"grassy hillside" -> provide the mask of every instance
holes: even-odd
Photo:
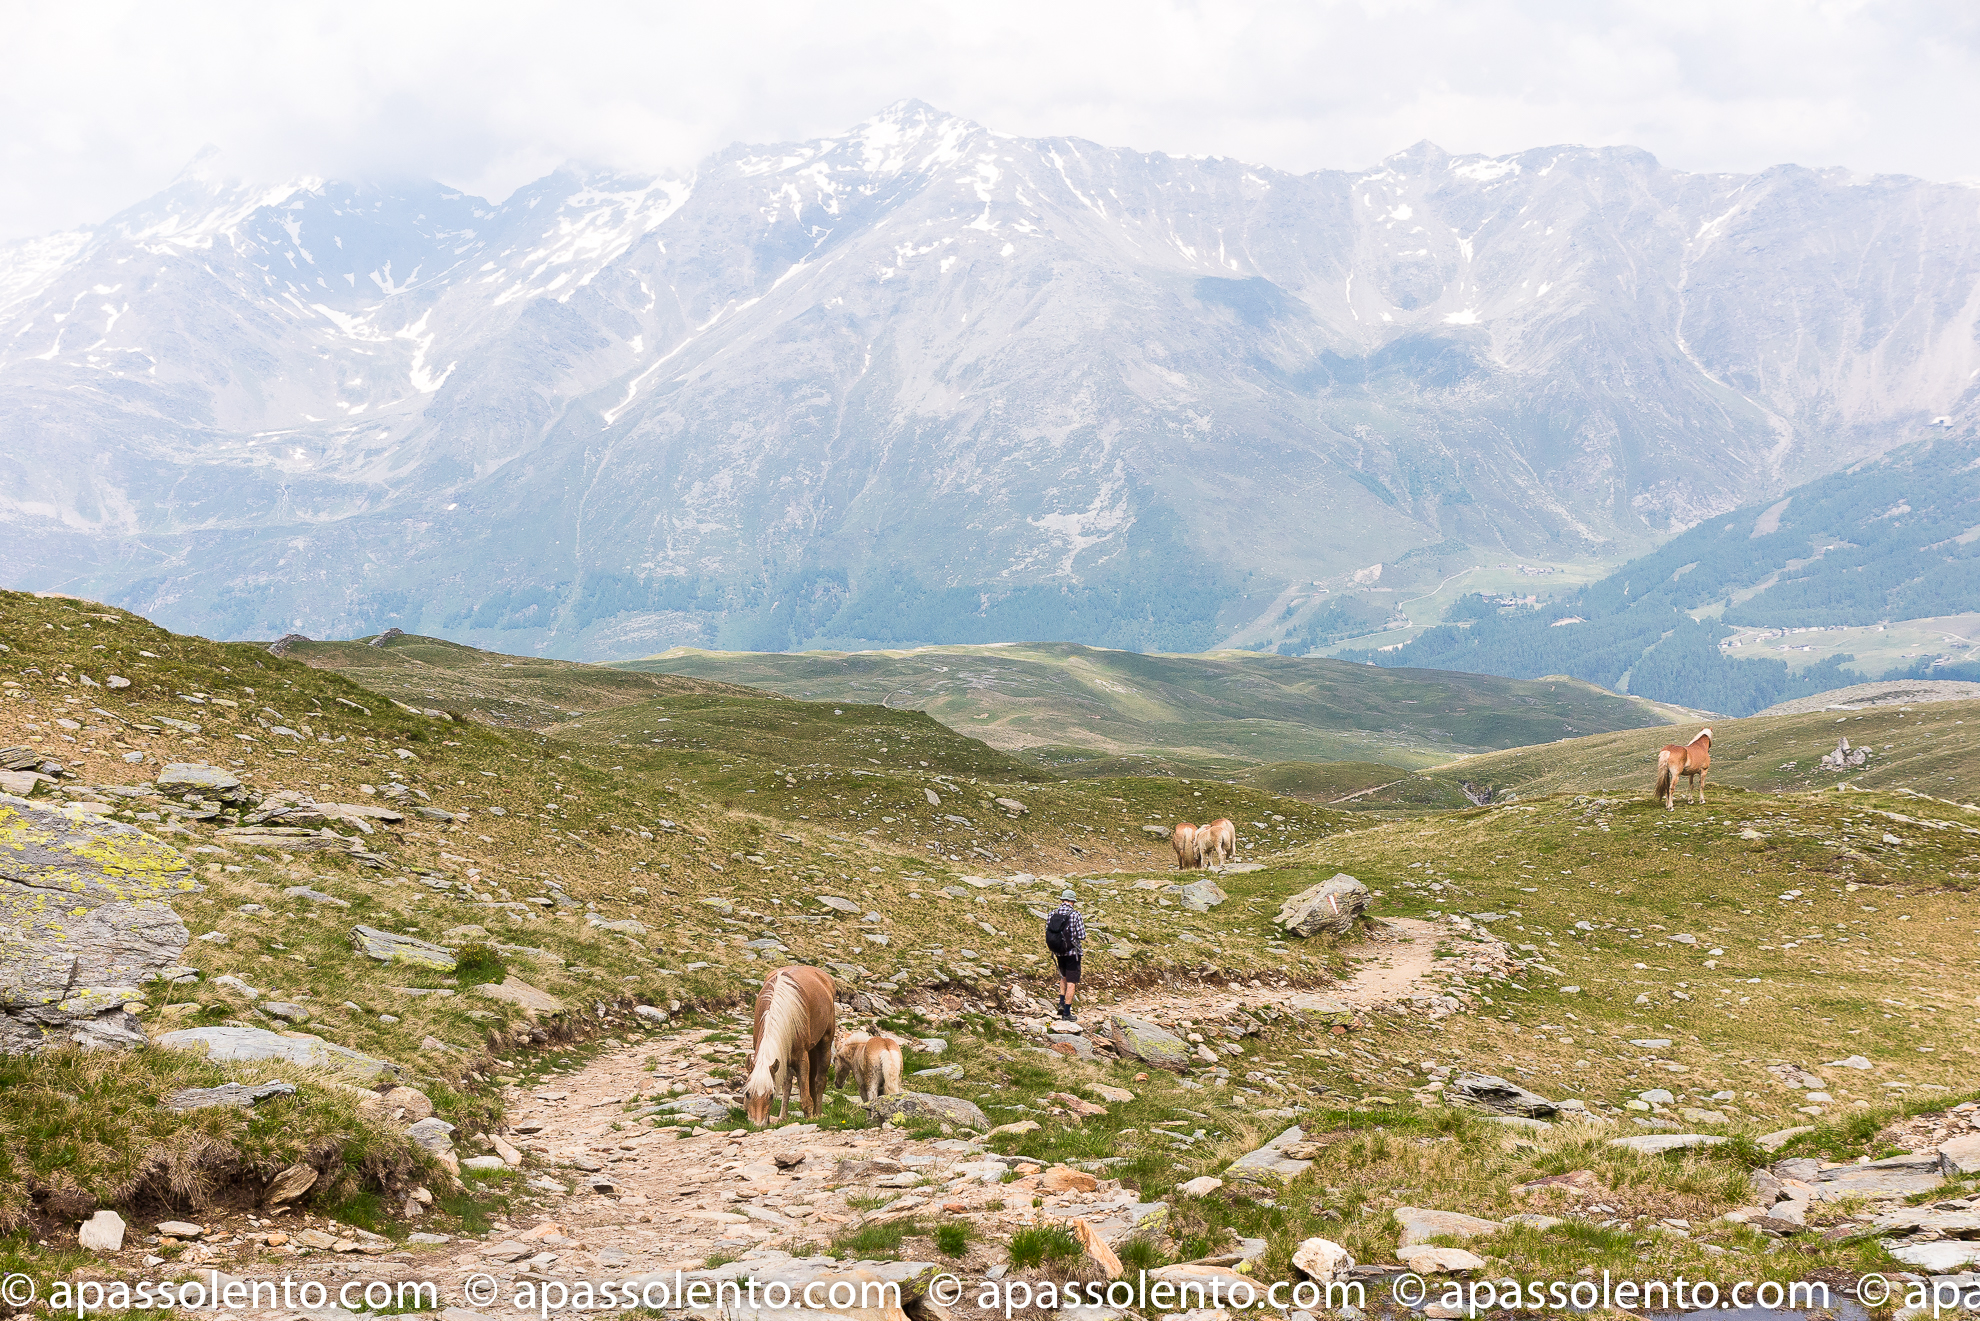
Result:
[[[1820,790],[1845,781],[1858,788],[1899,788],[1963,802],[1980,801],[1980,701],[1939,701],[1908,707],[1888,706],[1847,713],[1825,712],[1711,721],[1714,739],[1707,789],[1720,785],[1774,793]],[[1594,792],[1648,797],[1653,783],[1657,750],[1668,742],[1686,740],[1700,724],[1659,731],[1627,731],[1477,756],[1426,773],[1427,779],[1453,784],[1460,778],[1519,793]],[[1840,773],[1822,768],[1819,759],[1842,739],[1872,749],[1867,765]]]
[[[808,704],[686,680],[543,666],[539,688],[505,688],[512,662],[416,639],[310,649],[311,665],[255,646],[176,636],[124,611],[80,601],[0,592],[0,745],[26,746],[67,771],[37,796],[157,833],[193,858],[203,888],[173,901],[194,939],[181,958],[197,974],[184,985],[155,986],[140,1015],[158,1030],[197,1025],[285,1026],[259,1007],[275,999],[304,1008],[303,1029],[398,1065],[471,1140],[498,1114],[497,1089],[539,1047],[636,1026],[631,1005],[716,1006],[742,1002],[771,960],[832,963],[848,981],[903,996],[916,988],[1023,975],[1043,964],[1033,907],[1047,892],[998,892],[990,910],[965,875],[1169,867],[1169,848],[1154,831],[1181,816],[1243,818],[1246,853],[1316,839],[1341,818],[1243,786],[1166,780],[1056,782],[913,711]],[[325,1181],[349,1214],[385,1222],[386,1195],[433,1173],[401,1135],[365,1121],[331,1078],[223,1133],[210,1112],[148,1118],[139,1150],[188,1148],[186,1171],[266,1180],[301,1143],[349,1153],[345,1176]],[[405,820],[359,828],[339,820],[333,849],[238,839],[241,810],[139,797],[167,762],[202,762],[233,771],[258,796],[289,792],[320,802],[396,806]],[[0,1164],[18,1189],[75,1187],[55,1208],[118,1204],[147,1186],[106,1139],[100,1160],[48,1140],[79,1092],[48,1082],[66,1100],[33,1116],[0,1115]],[[1180,915],[1150,899],[1130,911],[1091,910],[1095,931],[1123,951],[1153,943],[1135,962],[1145,975],[1201,964],[1208,951],[1237,966],[1263,967],[1267,946],[1247,940],[1225,952],[1212,916]],[[110,1073],[57,1049],[31,1068],[39,1081],[86,1075],[93,1114],[149,1114],[168,1087],[234,1075],[256,1080],[296,1069],[225,1070],[172,1053],[142,1053]],[[486,942],[497,956],[474,977],[375,964],[354,947],[358,923],[456,948]],[[568,1005],[547,1023],[515,1003],[465,993],[508,974]],[[497,728],[419,704],[479,696],[522,728]],[[0,1201],[0,1233],[27,1220],[46,1231],[50,1204]],[[871,920],[820,906],[824,893],[853,899]],[[538,731],[526,726],[590,702],[596,710]],[[348,662],[383,693],[323,666]],[[1197,924],[1207,933],[1194,945],[1174,938]]]
[[[704,1057],[710,1078],[737,1081],[736,1019],[768,967],[799,961],[825,965],[883,1021],[913,1036],[943,1034],[961,1075],[915,1079],[1038,1127],[989,1140],[1002,1152],[1094,1161],[1146,1197],[1174,1197],[1171,1236],[1144,1249],[1149,1264],[1222,1251],[1232,1230],[1268,1241],[1262,1275],[1278,1278],[1301,1237],[1326,1233],[1365,1260],[1392,1260],[1398,1201],[1492,1214],[1569,1208],[1513,1189],[1573,1169],[1599,1174],[1610,1219],[1500,1234],[1487,1249],[1511,1271],[1599,1268],[1731,1278],[1853,1270],[1883,1260],[1873,1243],[1839,1229],[1772,1256],[1758,1233],[1711,1218],[1745,1201],[1750,1142],[1652,1159],[1602,1145],[1607,1136],[1638,1133],[1635,1093],[1659,1086],[1678,1094],[1656,1121],[1742,1139],[1796,1122],[1814,1126],[1786,1152],[1886,1155],[1885,1121],[1965,1096],[1980,1043],[1963,988],[1980,831],[1968,810],[1891,791],[1763,794],[1721,786],[1707,808],[1665,813],[1646,798],[1573,793],[1387,821],[1348,817],[1290,796],[1384,787],[1385,766],[1260,766],[1256,785],[1159,776],[1056,780],[914,712],[695,687],[618,691],[551,667],[540,690],[492,687],[509,663],[412,641],[312,654],[318,664],[363,664],[363,680],[254,647],[173,636],[132,615],[84,602],[0,594],[0,743],[27,746],[76,772],[40,795],[156,833],[194,859],[202,889],[173,900],[191,933],[185,983],[146,987],[144,1023],[284,1026],[270,1002],[300,1006],[303,1030],[391,1061],[434,1100],[464,1155],[478,1152],[516,1086],[683,1024],[723,1029]],[[299,1156],[326,1170],[309,1212],[403,1237],[401,1193],[423,1181],[440,1196],[419,1227],[471,1232],[493,1208],[520,1219],[542,1193],[507,1171],[471,1175],[458,1194],[428,1158],[330,1074],[212,1064],[153,1048],[110,1057],[57,1049],[0,1070],[0,1267],[69,1271],[76,1220],[97,1204],[215,1213]],[[1362,877],[1382,915],[1439,920],[1437,944],[1468,958],[1487,930],[1511,943],[1518,967],[1445,971],[1338,1035],[1269,1003],[1286,988],[1332,988],[1357,946],[1285,939],[1269,920],[1283,898],[1339,870]],[[1136,1004],[1206,1041],[1185,1076],[1044,1054],[1023,1019],[1051,991],[1038,926],[1064,875],[1086,898],[1089,1001]],[[122,795],[182,759],[231,768],[257,793],[400,807],[402,822],[333,820],[321,851],[235,834],[238,809]],[[1967,709],[1944,702],[1921,711],[1759,721],[1807,745],[1851,727],[1923,772],[1963,775]],[[1165,846],[1144,826],[1229,814],[1263,869],[1219,878],[1228,900],[1199,914],[1174,901]],[[1435,1103],[1443,1071],[1468,1068],[1510,1077],[1555,1098],[1583,1100],[1594,1120],[1517,1133]],[[1322,1148],[1283,1196],[1175,1197],[1183,1178],[1213,1172],[1296,1117]],[[159,1096],[185,1083],[277,1076],[300,1090],[252,1111],[161,1111]],[[354,924],[490,952],[453,970],[377,964],[354,947]],[[509,727],[449,717],[436,698],[448,684],[473,684],[512,715]],[[1588,767],[1669,737],[1668,729],[1621,732],[1525,752],[1583,748]],[[1136,1095],[1081,1123],[1050,1097],[1104,1082]],[[1777,1066],[1811,1068],[1856,1052],[1871,1070],[1825,1069],[1826,1102],[1784,1086]],[[509,979],[549,992],[563,1007],[532,1010],[482,990]],[[1720,754],[1735,767],[1764,759],[1736,727]],[[1672,1214],[1691,1220],[1690,1238],[1647,1230]],[[841,1100],[831,1126],[868,1122]],[[563,1173],[534,1155],[524,1174]],[[883,1243],[846,1232],[845,1251]]]
[[[1457,753],[1524,745],[1572,735],[1651,725],[1660,717],[1646,706],[1570,679],[1516,681],[1458,673],[1386,670],[1334,661],[1242,653],[1177,656],[1102,650],[1070,644],[1017,644],[985,647],[932,647],[900,652],[782,654],[675,650],[615,668],[745,684],[811,700],[863,701],[925,711],[942,723],[1063,774],[1136,770],[1141,773],[1234,774],[1241,766],[1275,762],[1377,761],[1403,767],[1428,766]]]

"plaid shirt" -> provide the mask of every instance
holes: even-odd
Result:
[[[1069,934],[1071,945],[1069,953],[1077,955],[1082,952],[1085,933],[1084,923],[1077,909],[1068,901],[1063,901],[1053,913],[1064,912],[1069,913]]]

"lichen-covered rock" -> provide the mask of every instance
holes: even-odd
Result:
[[[190,936],[169,903],[170,898],[199,889],[186,859],[177,850],[132,827],[93,816],[67,814],[17,798],[0,796],[0,1053],[32,1052],[49,1039],[95,1047],[142,1045],[144,1033],[122,1004],[141,995],[137,988],[177,962]]]
[[[1122,1054],[1159,1067],[1181,1070],[1187,1067],[1192,1057],[1188,1043],[1151,1022],[1113,1013],[1106,1021],[1105,1028],[1116,1050]]]
[[[1307,888],[1285,900],[1273,921],[1293,936],[1308,937],[1324,934],[1345,934],[1351,931],[1368,906],[1370,893],[1357,879],[1344,873],[1338,873],[1329,880]]]
[[[883,1120],[897,1114],[911,1118],[924,1117],[983,1132],[993,1127],[982,1109],[966,1099],[938,1094],[904,1092],[879,1097],[866,1104],[869,1115]]]

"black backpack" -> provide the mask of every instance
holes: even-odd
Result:
[[[1060,909],[1053,912],[1048,919],[1045,930],[1045,940],[1049,951],[1055,955],[1069,955],[1073,949],[1071,930],[1071,914],[1069,910]]]

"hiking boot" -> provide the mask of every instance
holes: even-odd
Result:
[[[1060,1020],[1068,1021],[1072,1021],[1074,1017],[1070,1006],[1062,1000],[1059,1004],[1057,1016]]]

